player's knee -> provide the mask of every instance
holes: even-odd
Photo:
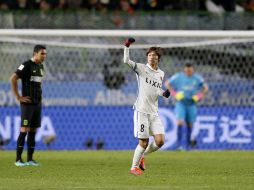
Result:
[[[36,132],[36,128],[29,128],[29,132]]]
[[[178,126],[183,126],[184,125],[184,121],[180,120],[178,120],[177,123]]]
[[[28,132],[28,128],[26,127],[21,127],[20,130],[20,132]]]
[[[155,142],[158,147],[162,147],[163,146],[165,142],[164,139],[159,139],[155,141]]]
[[[140,146],[141,146],[146,149],[149,143],[149,140],[141,140],[140,138],[139,142]]]

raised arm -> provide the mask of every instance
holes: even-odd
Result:
[[[126,64],[134,70],[135,70],[136,63],[131,60],[130,61],[129,54],[129,46],[136,41],[135,40],[134,38],[129,38],[125,40],[124,45],[125,45],[124,50],[124,63]]]
[[[129,48],[128,47],[124,47],[124,63],[126,64],[133,69],[135,68],[135,62],[131,60],[130,61],[129,54]]]

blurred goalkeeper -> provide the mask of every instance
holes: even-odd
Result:
[[[193,138],[191,141],[191,134],[193,125],[196,119],[197,113],[197,103],[203,99],[205,94],[208,90],[208,85],[205,83],[203,78],[198,74],[194,72],[194,67],[192,63],[186,63],[184,67],[184,71],[177,73],[167,80],[164,84],[170,92],[172,96],[176,99],[175,108],[175,112],[177,120],[178,130],[177,128],[178,149],[188,149],[192,145],[196,144],[196,142]],[[187,127],[187,144],[182,148],[182,141],[183,127],[185,124]]]
[[[163,91],[162,88],[162,83],[164,76],[164,72],[160,70],[158,66],[161,56],[160,47],[150,47],[146,53],[147,57],[147,64],[143,64],[134,62],[129,59],[129,46],[136,41],[132,38],[130,38],[125,41],[124,54],[124,63],[128,65],[136,74],[138,83],[138,96],[136,101],[134,105],[134,136],[139,139],[139,143],[136,148],[134,153],[132,165],[130,173],[136,175],[141,175],[145,168],[144,160],[144,156],[157,150],[164,144],[164,127],[158,115],[158,96],[163,96],[167,98],[170,96],[169,90]],[[154,141],[149,144],[149,136],[154,136]]]

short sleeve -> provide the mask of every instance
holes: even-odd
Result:
[[[29,65],[26,63],[22,63],[24,64],[21,64],[18,68],[15,73],[16,73],[18,77],[22,79],[23,78],[27,77],[29,74]]]

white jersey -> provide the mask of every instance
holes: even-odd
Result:
[[[129,48],[125,47],[124,50],[124,63],[128,64],[136,73],[138,85],[138,96],[136,101],[134,105],[134,109],[140,112],[148,114],[158,115],[158,96],[162,96],[163,92],[162,87],[162,83],[164,76],[164,72],[159,69],[155,70],[148,64],[135,63],[129,59]]]

